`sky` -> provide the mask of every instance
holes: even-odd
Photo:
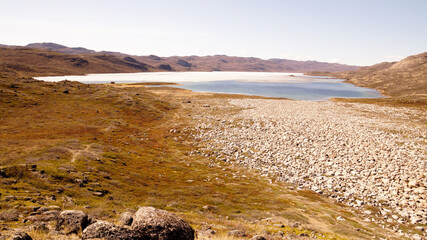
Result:
[[[386,61],[397,61],[407,56],[427,51],[427,0],[226,0],[97,0],[0,0],[0,44],[15,45],[24,45],[36,42],[52,42],[72,47],[83,47],[99,51],[103,50],[120,52],[137,55],[180,56],[197,55],[201,56],[221,54],[232,56],[257,57],[265,59],[278,58],[332,62],[364,66]]]

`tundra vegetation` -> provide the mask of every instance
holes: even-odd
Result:
[[[234,95],[210,94],[197,94],[187,90],[164,87],[148,88],[142,85],[105,84],[101,85],[65,81],[54,83],[38,81],[30,78],[42,70],[33,73],[15,68],[2,68],[0,78],[0,238],[12,237],[19,229],[25,231],[34,239],[79,239],[82,235],[82,228],[67,235],[53,234],[57,218],[50,218],[45,214],[68,210],[79,210],[88,214],[89,218],[117,223],[122,213],[136,211],[142,206],[148,206],[172,212],[186,221],[196,230],[197,239],[243,239],[264,237],[268,239],[299,238],[337,239],[414,238],[423,234],[423,226],[395,222],[383,224],[378,221],[366,221],[359,210],[307,189],[300,189],[292,184],[275,180],[269,176],[263,176],[244,165],[232,164],[217,156],[218,149],[206,150],[195,137],[197,133],[195,117],[213,120],[219,116],[238,114],[244,109],[228,103],[229,99],[263,98]],[[371,206],[372,219],[381,218],[379,207]],[[43,217],[46,224],[40,227]]]

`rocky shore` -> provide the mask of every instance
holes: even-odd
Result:
[[[236,114],[224,114],[225,105],[211,106],[212,114],[193,116],[199,121],[194,133],[204,150],[203,154],[216,157],[216,159],[246,166],[256,170],[273,181],[285,181],[293,184],[300,189],[310,189],[359,209],[365,216],[365,222],[373,221],[388,225],[397,223],[410,224],[420,228],[427,223],[426,180],[426,146],[427,130],[425,124],[427,116],[425,112],[417,109],[390,107],[366,104],[255,99],[232,99],[229,104],[245,109]],[[378,211],[372,210],[367,206],[374,206]]]

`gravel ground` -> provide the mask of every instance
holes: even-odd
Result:
[[[194,116],[200,122],[194,132],[206,154],[213,155],[222,160],[235,164],[242,164],[256,170],[273,181],[279,180],[289,182],[301,189],[310,189],[362,210],[366,216],[365,221],[377,221],[391,223],[410,223],[419,226],[427,224],[426,165],[427,114],[423,111],[406,108],[386,107],[369,104],[277,100],[255,99],[233,99],[228,103],[246,109],[236,114],[215,114]],[[378,207],[379,212],[373,212],[367,209],[369,205]],[[221,110],[224,105],[218,107],[212,106],[211,110]]]

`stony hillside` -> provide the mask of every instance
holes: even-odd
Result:
[[[183,56],[159,57],[154,55],[144,56],[133,56],[117,52],[102,51],[98,52],[84,48],[71,48],[61,45],[53,43],[31,43],[25,47],[40,49],[45,49],[63,53],[74,54],[106,54],[123,57],[130,56],[140,61],[151,65],[157,67],[162,70],[173,71],[248,71],[271,72],[297,72],[320,71],[326,71],[331,72],[356,70],[358,67],[349,65],[312,61],[299,61],[283,59],[272,59],[266,60],[258,58],[248,57],[236,57],[223,55],[207,56]]]
[[[359,86],[374,88],[380,90],[384,94],[396,98],[414,99],[427,101],[427,52],[416,55],[410,56],[398,62],[390,62],[381,63],[368,67],[363,67],[356,71],[343,72],[339,73],[321,73],[323,74],[345,79],[349,82]]]

